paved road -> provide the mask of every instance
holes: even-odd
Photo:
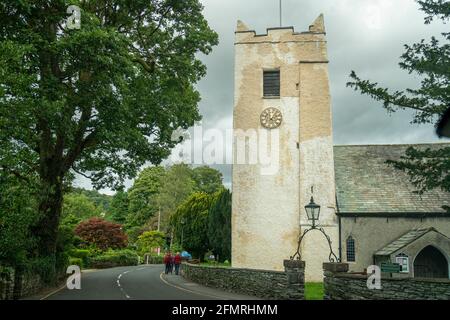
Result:
[[[162,274],[163,265],[142,265],[144,266],[123,267],[87,272],[83,272],[81,278],[81,290],[70,290],[66,288],[53,293],[45,297],[46,300],[125,300],[129,299],[144,300],[233,300],[237,299],[250,300],[257,298],[229,293],[214,289],[201,286],[186,280],[179,276]]]

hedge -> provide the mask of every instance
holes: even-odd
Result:
[[[133,266],[138,264],[139,257],[137,253],[131,250],[126,249],[124,250],[114,250],[108,251],[101,255],[94,257],[90,259],[90,266],[93,268],[99,268],[97,269],[105,268],[109,268],[121,266]]]

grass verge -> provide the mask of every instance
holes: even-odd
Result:
[[[323,283],[315,283],[309,282],[311,283],[305,283],[305,299],[308,300],[323,300],[323,294],[324,290],[323,287]]]

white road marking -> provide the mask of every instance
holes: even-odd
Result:
[[[228,299],[210,294],[204,294],[187,289],[179,286],[174,285],[170,283],[164,279],[164,274],[163,271],[160,275],[160,279],[167,285],[183,291],[206,297],[211,297],[216,298],[220,300],[228,300]],[[230,298],[230,300],[235,300],[231,298]]]
[[[124,275],[137,270],[142,270],[146,268],[139,268],[141,269],[137,269],[129,270],[125,271],[118,275],[117,280],[117,284],[122,293],[124,294],[127,299],[131,299],[131,298],[125,291],[121,285],[120,280],[122,277]]]

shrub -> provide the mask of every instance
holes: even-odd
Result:
[[[163,255],[157,256],[159,255],[152,255],[146,254],[143,256],[142,263],[146,264],[147,262],[147,255],[148,257],[148,264],[163,264],[163,260],[164,256]]]
[[[106,250],[112,248],[118,249],[123,248],[127,246],[128,240],[127,236],[122,229],[122,225],[110,222],[100,218],[95,217],[88,220],[82,222],[76,227],[75,232],[77,236],[78,236],[88,243],[94,245],[102,250]]]
[[[81,268],[85,267],[84,261],[80,258],[70,257],[69,260],[69,265],[76,265],[80,267]]]
[[[83,268],[84,267],[88,267],[90,263],[90,257],[93,256],[93,255],[91,251],[87,249],[73,249],[69,251],[69,253],[70,257],[76,259],[81,259]]]
[[[101,255],[91,258],[91,267],[96,268],[109,268],[121,266],[125,266],[138,265],[138,261],[139,257],[137,253],[131,250],[126,249],[124,250],[110,250]]]
[[[146,231],[138,237],[137,245],[139,249],[140,254],[151,253],[157,248],[163,248],[165,244],[165,235],[163,232],[157,231]]]

